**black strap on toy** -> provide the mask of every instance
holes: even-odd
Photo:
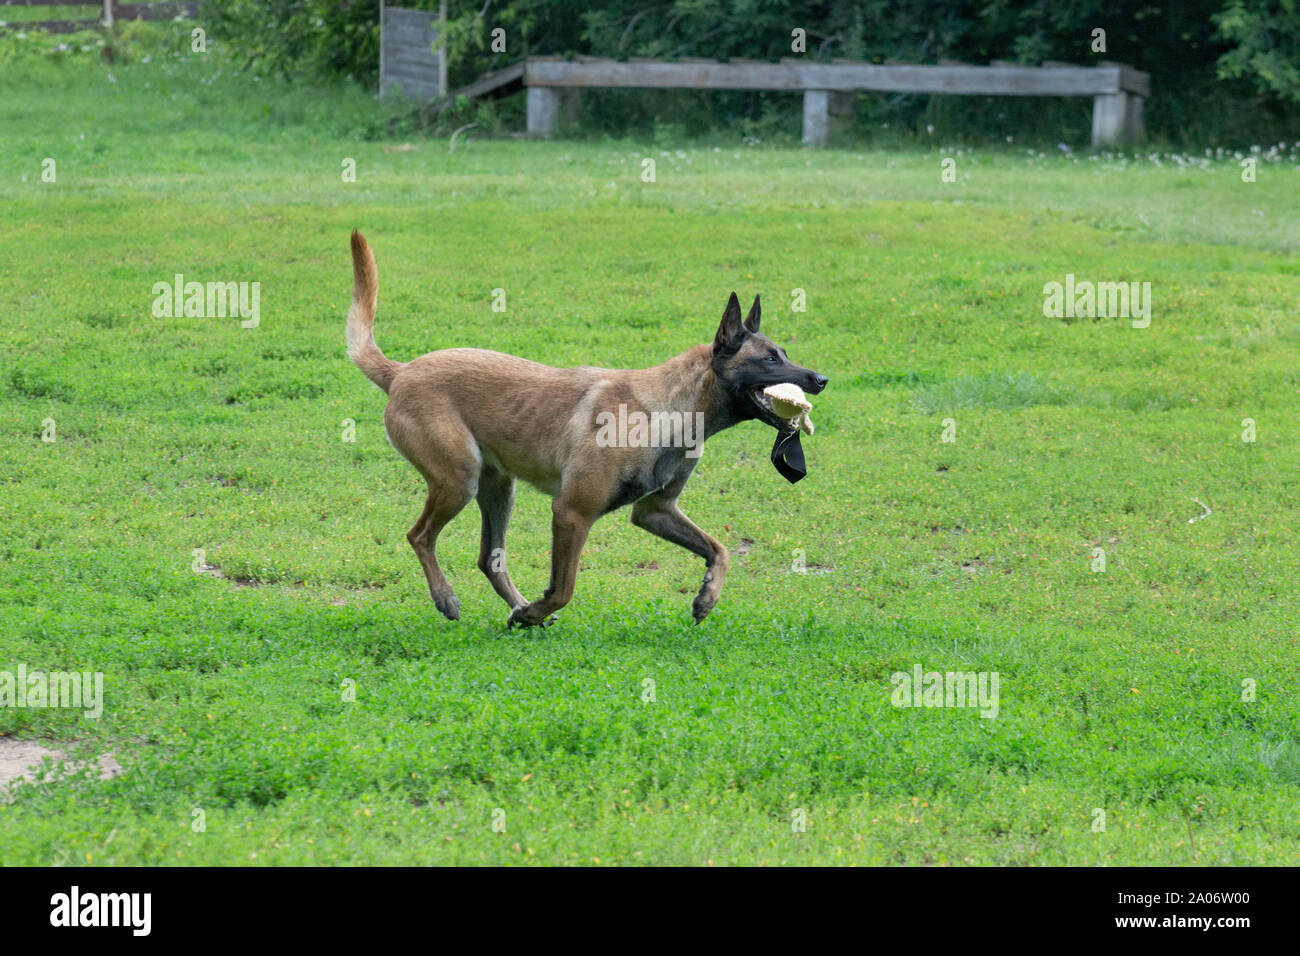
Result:
[[[788,431],[779,431],[771,453],[771,461],[778,472],[788,481],[793,484],[805,477],[807,473],[804,455],[801,444],[799,430]]]

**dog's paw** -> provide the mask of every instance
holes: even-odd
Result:
[[[535,626],[543,628],[548,627],[556,621],[556,615],[543,618],[534,610],[535,605],[522,605],[513,609],[507,620],[507,629],[513,629],[517,627],[525,628]]]
[[[716,595],[708,594],[703,591],[694,599],[692,606],[692,614],[694,619],[697,624],[701,623],[715,607],[718,599]]]
[[[449,620],[454,621],[458,620],[460,615],[460,611],[458,599],[452,594],[449,594],[435,598],[435,604],[440,612]]]
[[[697,624],[701,623],[715,607],[720,597],[726,573],[726,555],[724,551],[721,565],[711,565],[706,569],[700,589],[692,604],[692,615]]]

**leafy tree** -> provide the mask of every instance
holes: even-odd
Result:
[[[1300,17],[1295,0],[1283,0],[1273,3],[1262,0],[1233,0],[1225,10],[1214,18],[1219,30],[1219,35],[1236,46],[1218,60],[1219,75],[1226,79],[1241,78],[1252,80],[1260,90],[1291,102],[1300,102]]]

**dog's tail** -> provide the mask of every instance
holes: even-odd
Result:
[[[387,358],[374,342],[373,329],[377,300],[377,270],[373,254],[368,244],[358,230],[351,233],[351,247],[354,271],[353,296],[347,319],[346,334],[349,357],[370,380],[387,392],[394,377],[404,366]]]

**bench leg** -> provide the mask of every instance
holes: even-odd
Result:
[[[802,141],[806,146],[825,147],[834,131],[851,123],[856,104],[856,94],[821,90],[807,90],[804,95],[803,132]]]
[[[580,91],[576,89],[534,86],[527,88],[527,133],[530,137],[547,138],[554,134],[558,125],[562,123],[572,123],[577,119]]]
[[[1094,96],[1094,107],[1092,133],[1092,144],[1094,148],[1116,145],[1131,146],[1143,137],[1143,97],[1124,92]]]
[[[1144,97],[1133,94],[1129,94],[1127,98],[1125,117],[1125,137],[1130,145],[1140,142],[1144,138],[1143,119]]]
[[[802,141],[805,146],[824,147],[828,143],[830,126],[829,107],[829,91],[819,90],[808,90],[804,94]]]
[[[560,111],[560,92],[555,87],[528,87],[526,104],[527,116],[527,135],[536,138],[548,138],[554,133]]]

